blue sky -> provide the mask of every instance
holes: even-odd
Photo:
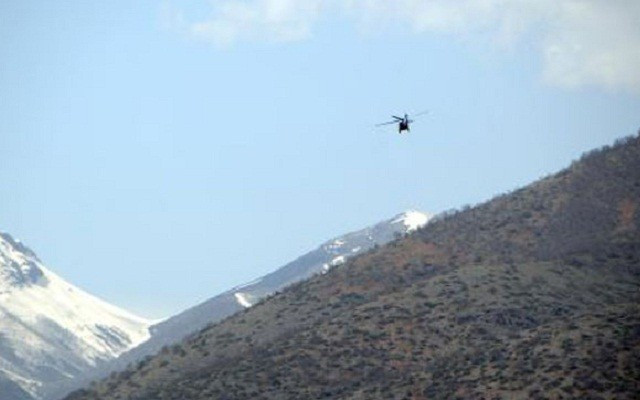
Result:
[[[566,166],[583,152],[636,132],[640,126],[640,28],[634,26],[640,11],[635,2],[561,1],[532,6],[522,2],[490,0],[472,2],[412,1],[236,0],[188,4],[155,1],[63,2],[8,1],[0,3],[0,197],[0,229],[23,239],[55,271],[83,289],[149,318],[170,315],[224,290],[268,272],[330,238],[412,209],[434,212],[480,202]],[[373,129],[391,114],[426,110],[432,113],[416,122],[410,135],[400,136],[393,129]]]

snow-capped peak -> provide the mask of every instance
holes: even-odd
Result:
[[[411,232],[416,230],[424,226],[433,216],[430,214],[425,213],[414,210],[409,210],[396,217],[391,223],[402,223],[405,225],[407,232]]]
[[[44,266],[34,253],[8,234],[0,233],[0,351],[0,379],[10,379],[36,398],[40,396],[40,388],[44,384],[71,377],[83,369],[111,359],[148,339],[151,321],[136,316],[103,301],[70,284]]]
[[[294,282],[304,279],[317,273],[324,274],[332,268],[346,263],[348,259],[370,249],[376,245],[382,245],[392,240],[399,234],[403,234],[417,230],[428,223],[433,215],[414,210],[408,210],[390,219],[369,227],[337,237],[326,242],[316,249],[269,275],[253,281],[247,284],[238,286],[232,290],[236,302],[244,308],[250,307],[262,297],[276,290]]]

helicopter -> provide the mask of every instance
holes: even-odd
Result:
[[[376,127],[394,124],[398,124],[398,132],[400,135],[404,131],[410,132],[410,124],[414,122],[414,120],[410,119],[408,114],[404,113],[404,117],[399,117],[394,115],[390,116],[395,120],[387,122],[378,124],[377,123]],[[427,114],[430,111],[425,111],[412,115],[415,117]]]

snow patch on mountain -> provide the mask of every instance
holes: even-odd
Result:
[[[397,217],[392,223],[396,223],[401,222],[406,226],[408,232],[412,232],[424,226],[432,217],[432,215],[413,210],[409,210],[402,214]]]
[[[242,306],[246,308],[251,307],[252,305],[252,303],[248,300],[248,296],[245,294],[238,292],[234,294],[234,295],[238,303]]]
[[[345,255],[341,255],[332,259],[330,263],[330,266],[337,266],[345,263],[346,260]]]

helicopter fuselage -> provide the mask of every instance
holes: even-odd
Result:
[[[394,117],[398,119],[399,131],[400,134],[404,131],[410,132],[410,123],[414,121],[410,120],[407,114],[406,115],[405,113],[403,118]]]
[[[401,133],[404,131],[410,131],[409,122],[406,120],[404,120],[399,122],[399,133]]]

